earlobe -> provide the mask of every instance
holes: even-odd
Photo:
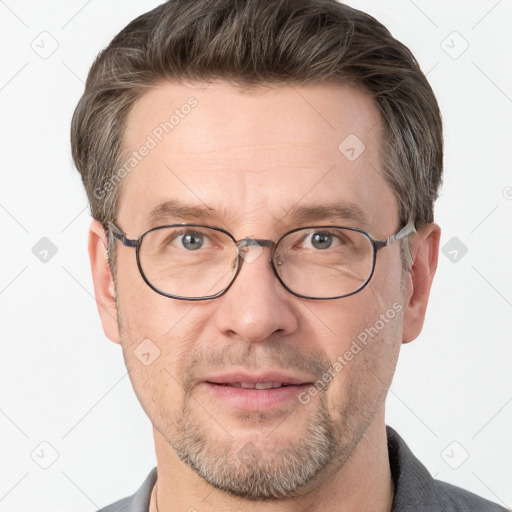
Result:
[[[404,308],[402,342],[407,343],[417,338],[422,329],[429,296],[438,261],[438,257],[440,234],[440,229],[437,224],[431,223],[420,228],[410,240],[413,261],[411,269],[406,279],[406,290],[404,300]]]
[[[116,304],[115,297],[115,286],[111,271],[107,259],[107,237],[103,226],[98,220],[93,220],[89,228],[88,247],[96,301],[98,310],[106,336],[112,341],[119,344],[120,342]]]

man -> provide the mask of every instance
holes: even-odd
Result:
[[[95,60],[71,126],[73,156],[87,191],[94,219],[89,232],[89,250],[98,309],[106,335],[121,346],[134,391],[153,425],[157,465],[134,495],[103,509],[107,511],[317,510],[370,511],[496,511],[505,509],[461,489],[433,480],[396,432],[384,424],[384,404],[402,343],[413,341],[421,331],[437,260],[440,230],[433,220],[433,208],[442,174],[442,124],[435,96],[411,53],[372,17],[331,0],[172,0],[132,21]]]

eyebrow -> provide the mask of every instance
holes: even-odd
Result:
[[[176,219],[181,221],[186,219],[197,220],[209,219],[216,216],[213,211],[205,207],[199,206],[188,205],[177,200],[170,200],[162,203],[155,207],[146,217],[146,224],[150,227],[158,225],[163,222],[167,221],[171,218]]]
[[[312,222],[332,220],[336,222],[340,220],[346,220],[353,221],[362,227],[367,226],[368,220],[363,210],[356,203],[347,203],[335,202],[337,203],[319,204],[300,206],[295,206],[284,216],[290,219],[291,223],[298,224],[303,224]]]
[[[366,226],[368,221],[364,212],[357,204],[336,202],[337,203],[316,204],[299,206],[295,204],[280,220],[286,219],[287,224],[294,225],[303,225],[307,223],[314,222],[331,220],[335,222],[342,220],[347,220],[355,222],[362,227]],[[156,226],[167,222],[171,219],[180,222],[192,220],[201,221],[214,218],[218,220],[219,217],[212,208],[201,206],[183,203],[178,200],[170,200],[157,205],[146,217],[146,224],[150,227]]]

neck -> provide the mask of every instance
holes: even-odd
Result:
[[[383,410],[374,420],[346,463],[340,468],[333,467],[327,468],[317,476],[314,486],[301,496],[272,501],[254,502],[240,499],[229,495],[210,486],[189,467],[181,461],[160,433],[154,429],[158,474],[158,481],[151,499],[151,512],[170,512],[185,510],[207,512],[220,510],[231,511],[242,509],[246,511],[284,512],[302,510],[309,512],[342,510],[346,512],[390,512],[393,498],[393,483],[390,469]]]

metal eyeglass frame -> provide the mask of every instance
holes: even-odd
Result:
[[[362,290],[370,281],[374,273],[376,262],[376,255],[379,250],[390,245],[398,240],[403,239],[416,231],[414,222],[410,221],[396,233],[383,240],[376,239],[362,229],[342,226],[307,226],[296,228],[281,235],[276,242],[266,239],[256,239],[248,237],[237,241],[229,232],[221,228],[201,224],[179,223],[154,227],[144,232],[136,239],[129,239],[124,232],[113,223],[108,223],[108,227],[115,239],[119,241],[126,247],[134,247],[136,251],[136,260],[139,271],[143,279],[150,288],[161,295],[174,299],[194,301],[215,299],[226,293],[235,281],[242,267],[243,258],[240,248],[252,246],[270,247],[271,252],[270,263],[274,274],[285,289],[297,297],[313,300],[332,300],[347,297],[355,294]],[[157,289],[146,277],[142,269],[139,250],[143,239],[149,232],[172,227],[200,227],[212,229],[225,234],[233,241],[237,248],[238,255],[236,272],[227,287],[217,294],[203,297],[186,297],[170,294]],[[313,297],[299,294],[290,289],[282,280],[277,271],[274,261],[276,249],[283,238],[297,231],[308,229],[344,229],[361,233],[369,239],[373,248],[373,258],[372,269],[366,281],[356,290],[347,294],[331,297]]]

